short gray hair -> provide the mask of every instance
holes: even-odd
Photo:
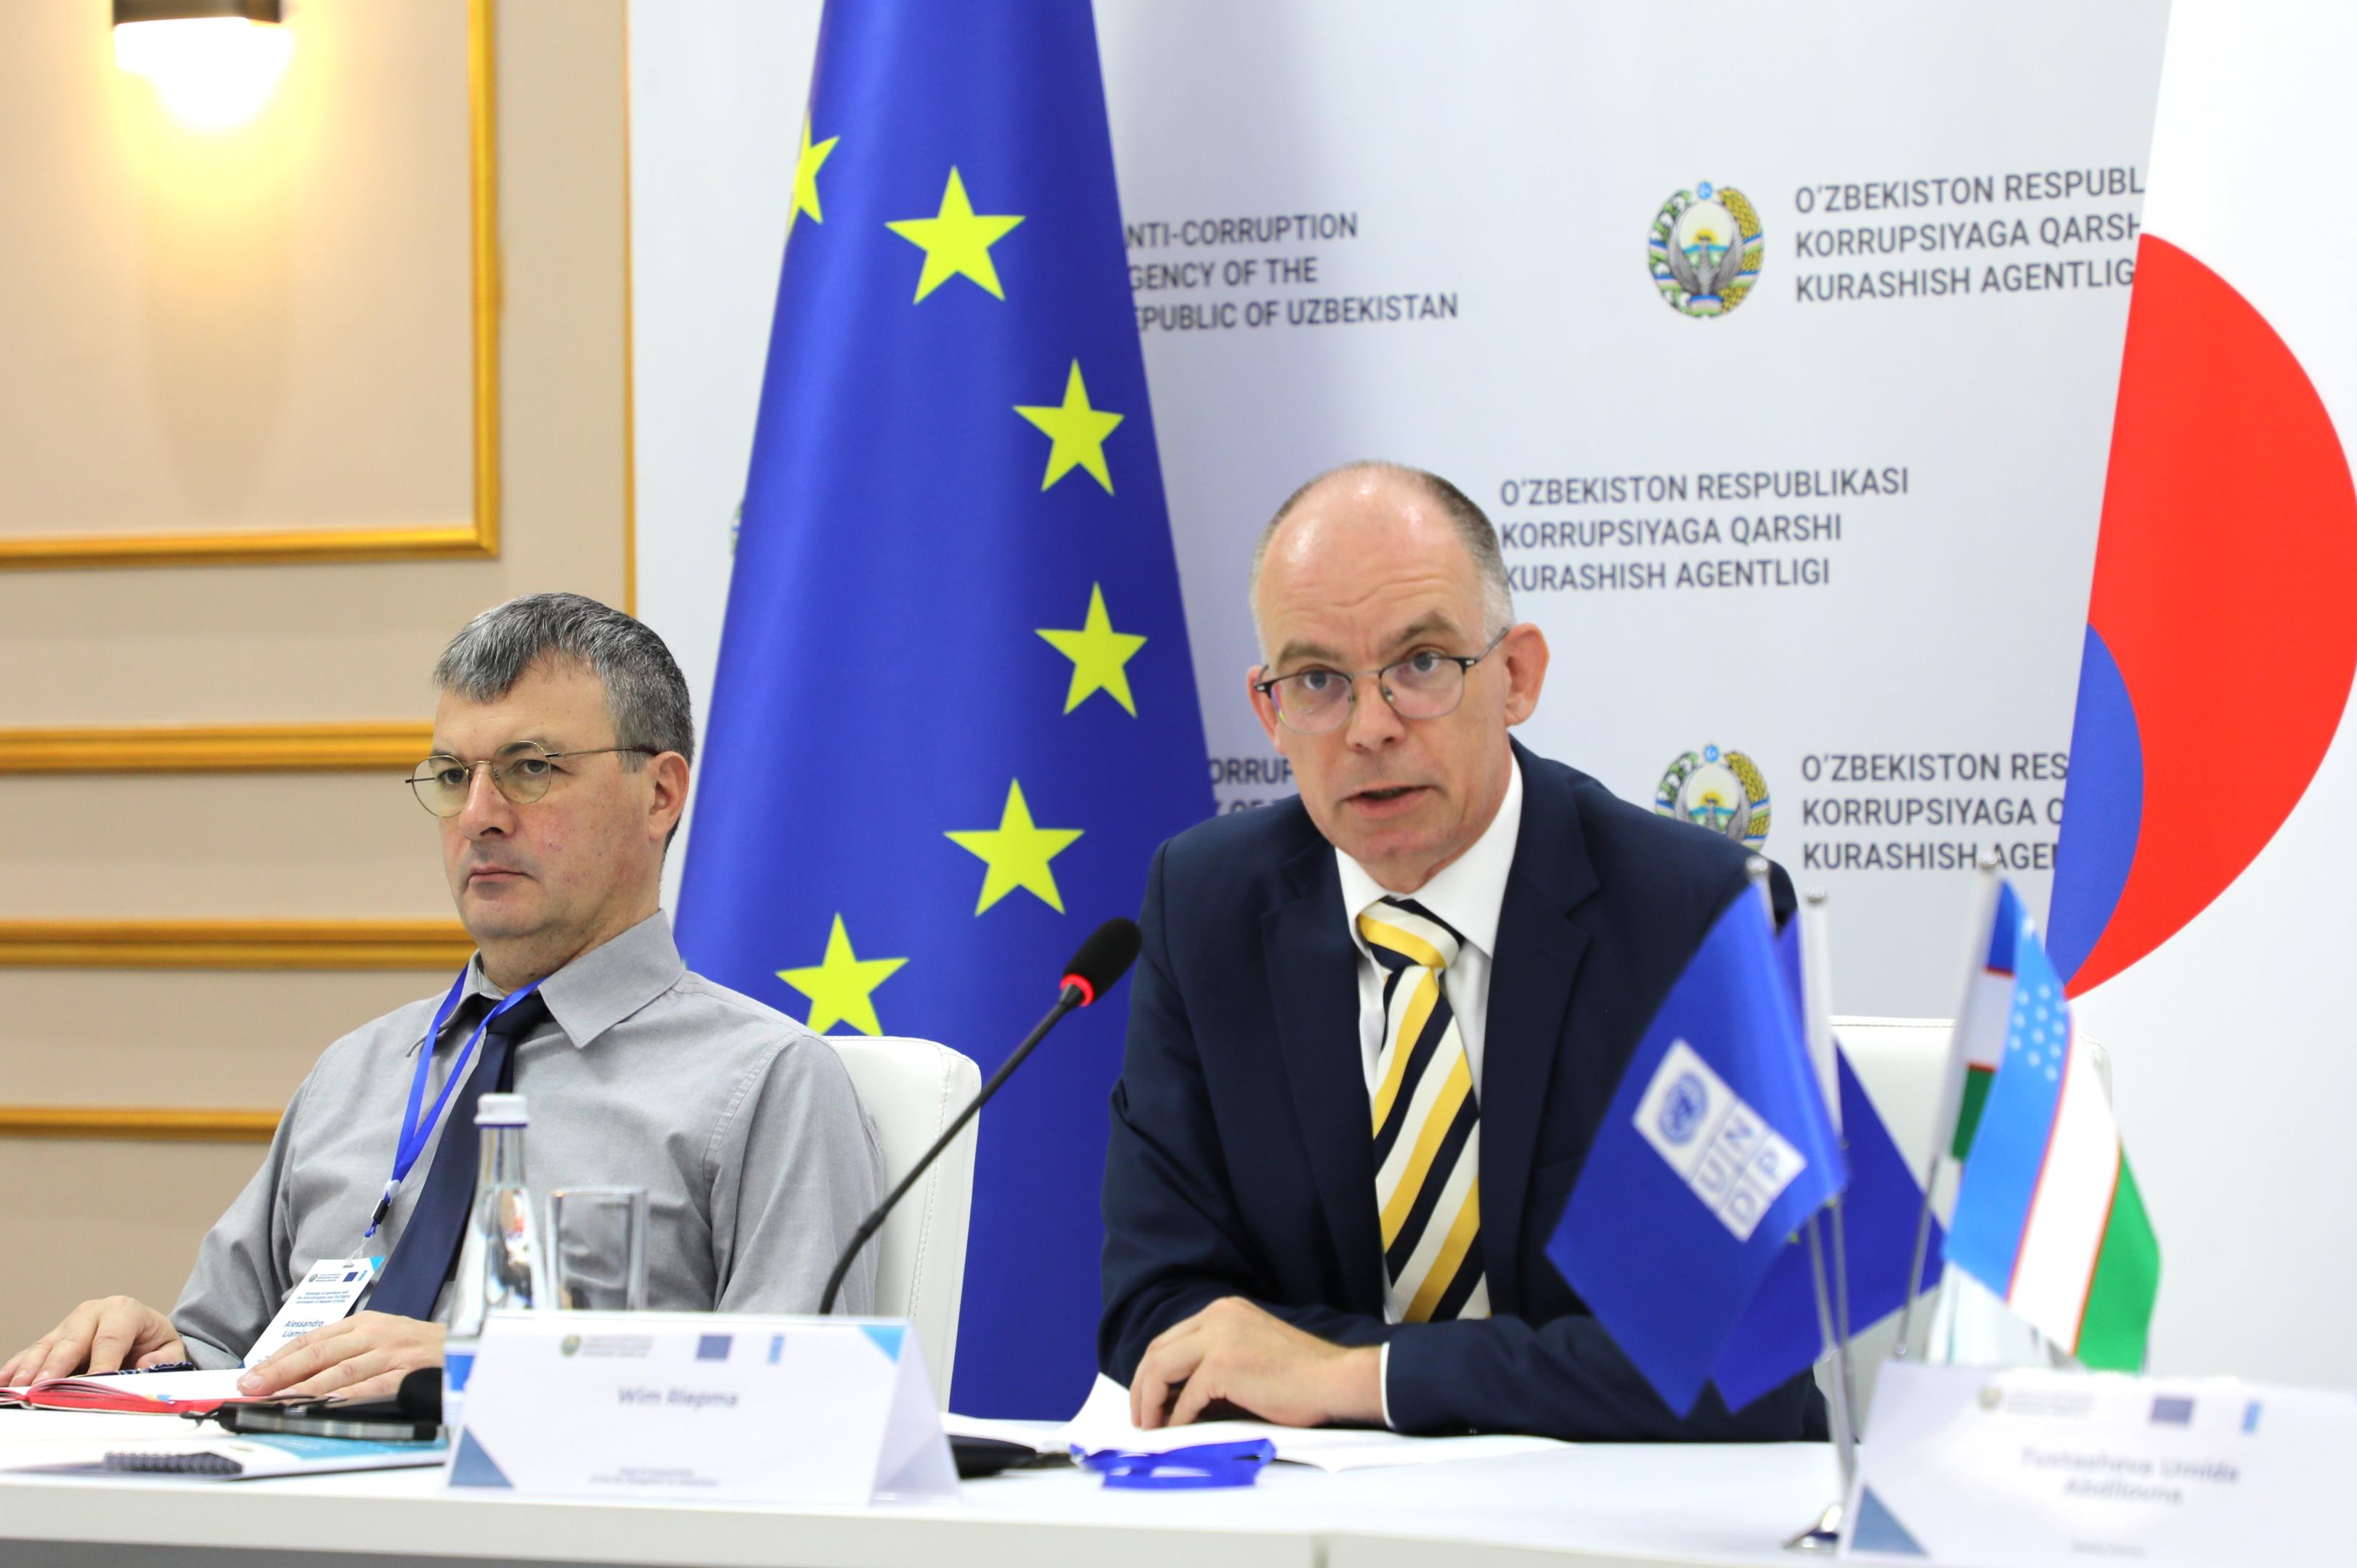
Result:
[[[618,745],[677,753],[692,763],[695,745],[691,699],[683,676],[662,638],[638,619],[583,595],[547,592],[513,598],[479,614],[451,639],[432,673],[436,687],[469,702],[486,704],[504,697],[534,665],[548,660],[568,661],[596,676],[604,687]],[[632,755],[623,760],[633,770],[643,766],[644,757]]]
[[[1483,637],[1492,639],[1502,635],[1514,622],[1511,585],[1497,530],[1477,503],[1454,484],[1432,472],[1404,464],[1382,460],[1358,460],[1326,470],[1297,488],[1277,510],[1262,532],[1252,559],[1248,586],[1256,635],[1258,631],[1257,589],[1267,553],[1279,529],[1310,491],[1336,478],[1365,474],[1406,480],[1436,501],[1458,534],[1474,564],[1482,599]]]

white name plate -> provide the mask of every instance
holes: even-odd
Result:
[[[448,1488],[502,1490],[529,1495],[859,1506],[877,1499],[954,1497],[956,1477],[915,1332],[906,1321],[734,1315],[564,1312],[494,1314],[487,1320],[466,1393],[463,1429],[455,1435],[445,1477]]]
[[[1993,1369],[1889,1363],[1883,1368],[1860,1455],[1858,1483],[1846,1518],[1841,1554],[1862,1561],[2016,1568],[2112,1561],[2158,1564],[2346,1564],[2352,1558],[2343,1494],[2348,1457],[2357,1450],[2357,1393],[2270,1387],[2225,1379],[2169,1379],[2040,1369]]]

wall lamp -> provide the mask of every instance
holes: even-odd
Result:
[[[205,128],[225,128],[251,117],[267,101],[287,64],[294,40],[282,17],[282,0],[113,0],[113,39],[117,67],[150,81],[167,109],[184,124]]]

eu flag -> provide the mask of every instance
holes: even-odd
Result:
[[[1763,908],[1747,895],[1722,912],[1657,1013],[1631,1059],[1546,1251],[1616,1343],[1674,1412],[1687,1413],[1792,1232],[1843,1187],[1846,1173],[1837,1136],[1802,1038],[1799,1015],[1781,970]]]
[[[813,1026],[936,1038],[993,1068],[1055,998],[1063,961],[1102,918],[1136,910],[1153,847],[1214,809],[1131,296],[1092,19],[1087,0],[998,6],[917,0],[833,0],[822,26],[678,920],[679,941],[694,967]],[[961,1411],[1013,1417],[1069,1416],[1092,1383],[1106,1099],[1118,1070],[1123,1005],[1076,1016],[983,1117],[955,1387]]]

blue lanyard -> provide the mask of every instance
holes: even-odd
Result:
[[[435,1045],[460,1003],[472,965],[463,968],[438,1010],[421,1046],[390,1179],[362,1239],[372,1238],[389,1215],[400,1187],[414,1165],[465,1075],[477,1047],[494,1020],[537,990],[539,982],[509,994],[487,1014],[458,1056],[431,1109],[420,1121]]]

